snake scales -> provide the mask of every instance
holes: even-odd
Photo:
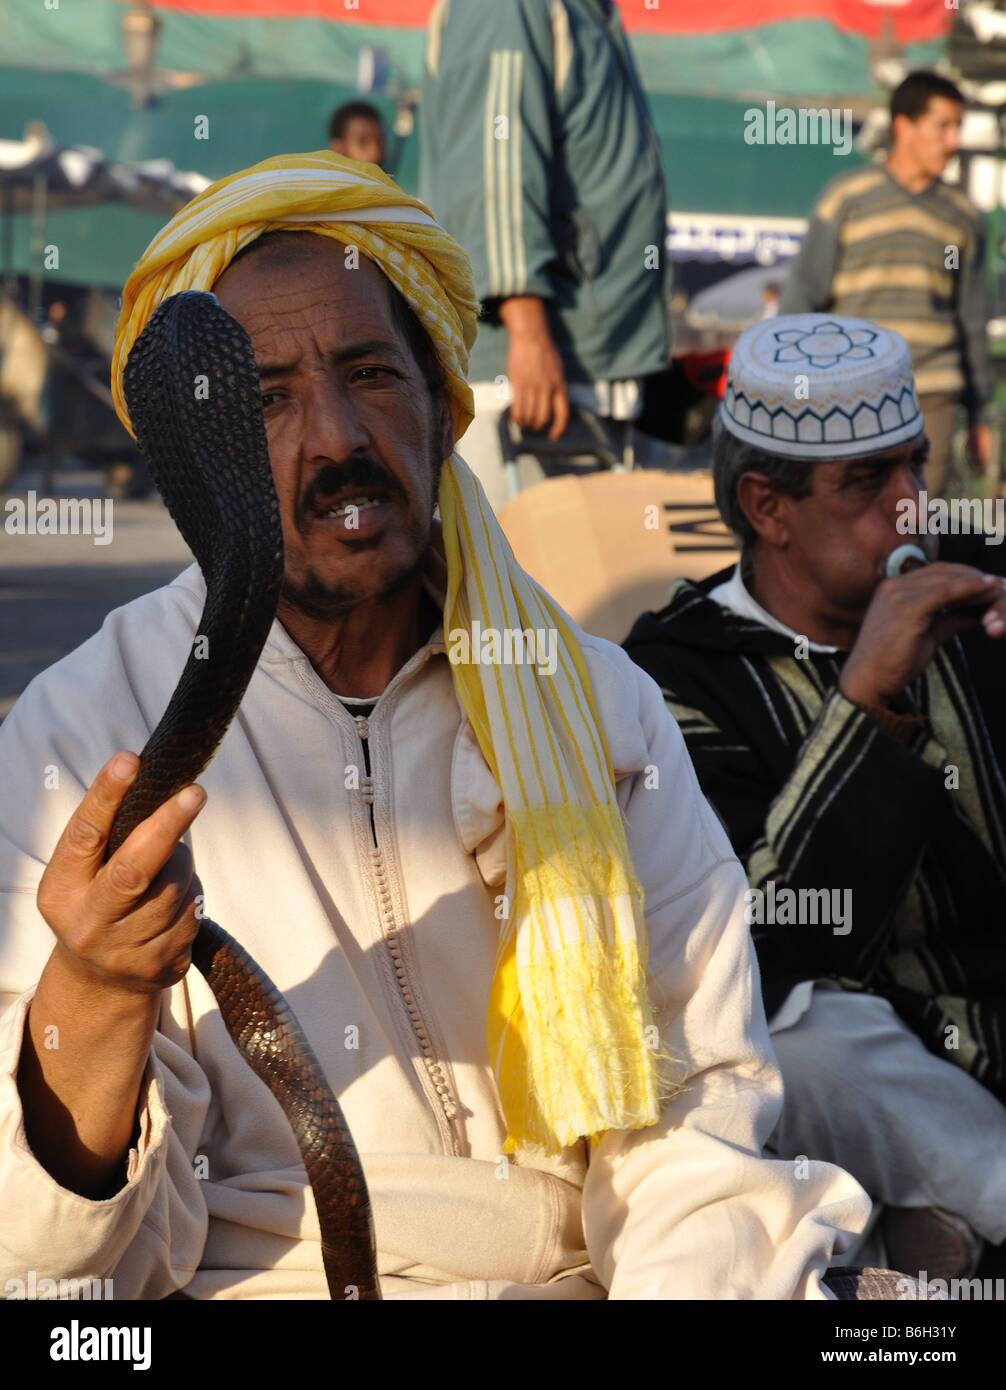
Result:
[[[260,402],[258,373],[249,337],[210,293],[187,291],[162,302],[134,346],[125,369],[124,391],[139,445],[169,511],[201,567],[208,589],[197,638],[164,714],[142,751],[140,769],[115,818],[107,853],[111,856],[133,829],[204,770],[228,729],[252,676],[275,615],[283,571],[283,539]],[[212,989],[228,1031],[242,1057],[278,1100],[296,1137],[317,1205],[326,1277],[332,1299],[379,1299],[372,1217],[364,1176],[343,1114],[287,1002],[242,947],[215,923],[201,919],[191,958]]]

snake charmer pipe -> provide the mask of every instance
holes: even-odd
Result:
[[[250,681],[276,613],[283,570],[283,542],[279,506],[272,479],[256,363],[248,335],[209,292],[186,291],[160,304],[131,351],[124,373],[125,396],[138,443],[164,502],[201,567],[208,591],[197,637],[166,711],[141,752],[141,767],[114,820],[107,852],[110,856],[139,824],[204,770],[226,733]],[[209,919],[201,919],[191,958],[213,991],[229,1034],[243,1058],[278,1100],[295,1135],[317,1205],[326,1277],[332,1299],[379,1299],[371,1210],[362,1168],[342,1111],[291,1009],[274,985],[237,942]]]

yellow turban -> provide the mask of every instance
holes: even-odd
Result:
[[[477,479],[456,452],[443,466],[439,498],[448,581],[443,624],[457,695],[503,794],[509,830],[506,892],[497,899],[500,935],[487,1019],[487,1045],[508,1127],[506,1149],[558,1151],[584,1137],[653,1124],[659,1115],[655,1038],[645,980],[646,938],[641,891],[630,859],[607,745],[580,645],[564,614],[518,565]],[[155,237],[125,285],[113,356],[112,387],[119,416],[129,428],[121,377],[131,347],[162,300],[184,290],[209,290],[239,250],[264,233],[279,228],[312,231],[356,246],[376,262],[413,308],[436,348],[446,373],[456,436],[460,439],[473,415],[472,395],[465,378],[477,313],[468,258],[417,199],[408,197],[378,167],[323,151],[270,159],[207,187]],[[550,675],[522,662],[513,635],[528,630],[553,633],[557,669]],[[512,654],[486,655],[485,638],[490,634]]]
[[[460,439],[473,417],[473,397],[467,382],[468,352],[475,338],[478,308],[469,259],[461,247],[450,239],[418,199],[408,196],[377,165],[356,162],[328,150],[308,154],[276,157],[213,183],[182,209],[150,243],[124,287],[116,329],[111,371],[113,399],[121,422],[133,433],[122,389],[123,369],[134,342],[161,301],[185,290],[209,290],[238,253],[265,232],[281,229],[313,232],[354,246],[377,263],[404,297],[432,339],[446,373],[456,439]]]

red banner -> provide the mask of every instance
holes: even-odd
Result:
[[[759,0],[754,6],[746,0],[708,0],[699,6],[694,0],[618,0],[625,28],[630,31],[644,31],[669,35],[696,35],[755,28],[780,22],[817,20],[828,22],[841,31],[869,38],[880,38],[889,22],[897,42],[916,42],[938,39],[948,30],[952,13],[946,7],[945,0],[867,0]]]
[[[626,30],[666,35],[707,35],[725,31],[748,30],[779,22],[824,20],[841,31],[869,38],[880,38],[888,23],[898,43],[936,40],[947,31],[952,13],[943,0],[761,0],[754,6],[747,0],[707,0],[703,5],[691,0],[617,0]],[[235,19],[308,20],[413,28],[424,28],[436,0],[154,0],[154,8]],[[496,0],[479,0],[490,5]]]

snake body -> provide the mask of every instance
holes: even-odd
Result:
[[[161,303],[129,354],[123,385],[137,439],[164,502],[197,560],[206,581],[206,600],[196,639],[166,711],[141,752],[141,767],[116,816],[106,853],[113,854],[136,826],[204,770],[230,725],[250,681],[276,613],[283,570],[283,542],[279,505],[273,484],[253,350],[245,330],[206,292],[186,291]],[[379,1299],[373,1224],[363,1171],[340,1106],[287,1002],[257,964],[220,926],[202,918],[191,957],[211,988],[230,1036],[246,1062],[277,1098],[296,1138],[316,1202],[326,1277],[332,1299]]]

